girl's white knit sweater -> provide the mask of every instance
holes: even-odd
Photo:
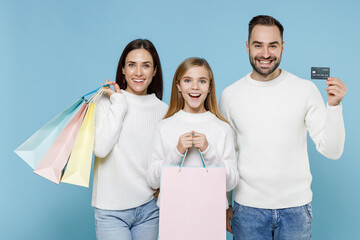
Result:
[[[154,145],[152,155],[150,159],[148,171],[148,181],[151,187],[156,188],[160,188],[161,169],[163,165],[178,165],[182,159],[183,153],[179,153],[176,148],[179,138],[179,136],[187,132],[195,131],[206,135],[207,140],[209,144],[208,148],[202,153],[207,166],[212,167],[224,167],[226,172],[226,190],[230,191],[237,185],[239,178],[237,167],[235,151],[234,136],[232,129],[226,122],[222,121],[210,112],[195,114],[185,112],[181,110],[169,118],[165,119],[160,122],[154,138]],[[199,150],[193,147],[189,149],[183,166],[202,166]]]

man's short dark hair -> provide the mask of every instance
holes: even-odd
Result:
[[[284,29],[280,22],[274,18],[270,16],[264,15],[260,15],[253,17],[251,21],[249,23],[249,28],[248,41],[250,41],[251,34],[253,29],[256,25],[272,26],[276,26],[280,30],[281,38],[282,40],[283,38],[283,33]]]

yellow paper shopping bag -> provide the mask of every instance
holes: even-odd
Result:
[[[61,180],[61,182],[87,187],[89,186],[90,173],[91,169],[93,148],[94,140],[95,116],[95,103],[91,102],[90,101],[89,106],[84,119],[77,136],[68,162],[65,172]]]

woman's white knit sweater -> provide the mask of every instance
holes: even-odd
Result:
[[[95,160],[93,186],[92,205],[97,208],[112,210],[123,210],[133,208],[144,204],[152,200],[154,192],[148,184],[146,180],[148,162],[148,158],[150,154],[150,148],[156,126],[166,113],[168,106],[156,97],[155,94],[141,96],[122,91],[122,93],[113,93],[110,98],[104,94],[98,102],[96,107],[95,124],[95,139],[94,148]]]

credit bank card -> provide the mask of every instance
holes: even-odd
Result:
[[[330,68],[328,67],[311,67],[311,79],[328,79],[326,78],[330,77]]]

